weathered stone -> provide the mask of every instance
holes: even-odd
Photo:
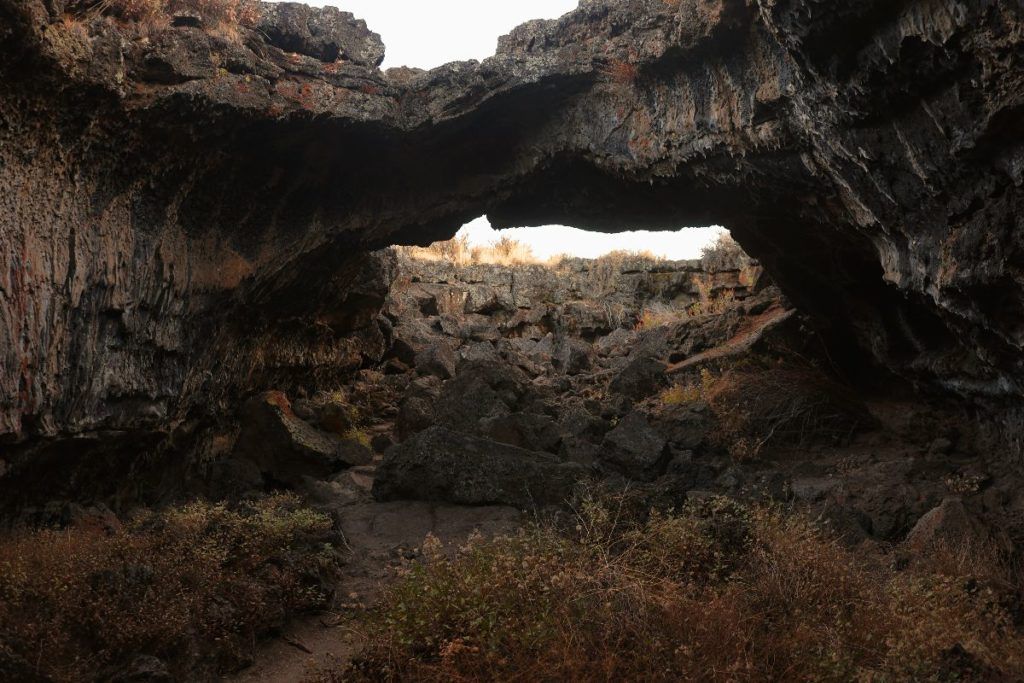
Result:
[[[934,508],[921,517],[907,536],[905,542],[907,546],[915,550],[924,552],[940,550],[955,552],[980,552],[990,547],[992,536],[990,531],[976,515],[968,511],[961,500],[954,498],[946,498],[938,507]]]
[[[400,403],[396,423],[396,433],[402,441],[415,433],[435,424],[435,405],[441,390],[441,381],[435,376],[419,377],[411,383]]]
[[[615,376],[610,385],[611,391],[631,399],[637,400],[645,398],[656,393],[666,384],[665,373],[666,363],[654,357],[642,355],[632,360]]]
[[[530,450],[557,453],[561,440],[561,436],[554,419],[548,416],[534,413],[518,412],[510,414],[483,418],[479,424],[479,433],[492,440]]]
[[[350,13],[340,11],[334,7],[315,8],[301,3],[282,2],[262,4],[258,28],[266,36],[269,43],[286,51],[298,53],[312,57],[324,62],[332,62],[342,59],[358,65],[376,67],[383,61],[385,50],[379,35],[368,30],[364,21],[358,20]]]
[[[250,400],[243,409],[242,428],[235,449],[236,457],[252,460],[265,473],[280,481],[295,485],[307,476],[323,478],[345,467],[369,463],[373,458],[369,449],[350,439],[342,439],[334,435],[320,431],[295,416],[286,397],[281,392],[267,392]]]
[[[552,362],[555,368],[566,374],[575,375],[590,369],[592,364],[592,346],[581,340],[572,337],[568,337],[560,340],[556,347]]]
[[[415,355],[415,369],[421,374],[433,375],[443,380],[449,379],[455,375],[457,359],[455,352],[450,344],[438,341],[432,344]]]
[[[409,499],[439,501],[470,505],[501,504],[527,508],[539,505],[563,503],[571,494],[574,486],[584,478],[585,470],[577,464],[562,462],[548,454],[534,452],[440,427],[433,427],[388,450],[378,471],[374,486],[374,495],[380,500]]]
[[[617,471],[629,477],[650,482],[662,473],[666,460],[666,442],[650,425],[644,415],[638,411],[633,411],[621,420],[618,425],[605,436],[603,444],[602,460]]]

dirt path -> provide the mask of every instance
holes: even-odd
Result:
[[[521,514],[513,508],[494,506],[472,508],[411,501],[377,503],[370,498],[369,489],[372,484],[372,468],[357,468],[329,482],[315,482],[310,497],[316,506],[333,514],[349,545],[347,560],[338,589],[342,605],[338,611],[301,618],[290,624],[279,637],[260,647],[253,665],[239,674],[224,679],[238,683],[290,683],[303,680],[316,670],[349,661],[362,647],[358,616],[378,600],[382,589],[395,575],[395,568],[412,559],[428,534],[436,536],[450,553],[475,532],[488,536],[513,531],[521,522]]]

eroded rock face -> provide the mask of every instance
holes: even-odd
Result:
[[[502,39],[494,58],[433,69],[379,71],[379,39],[345,13],[291,8],[268,10],[260,31],[239,28],[237,39],[188,25],[143,33],[109,18],[65,16],[60,2],[0,0],[0,437],[9,442],[110,430],[161,430],[197,414],[223,412],[232,397],[307,377],[350,371],[387,344],[390,327],[376,318],[387,273],[365,272],[359,253],[391,242],[424,243],[453,234],[461,223],[486,212],[496,226],[566,223],[597,230],[724,223],[802,309],[815,317],[838,363],[887,369],[927,386],[1010,405],[1020,400],[1024,378],[1021,223],[1024,207],[1022,8],[1015,2],[944,0],[816,0],[588,0],[561,20],[529,22]],[[506,303],[478,300],[481,311]]]

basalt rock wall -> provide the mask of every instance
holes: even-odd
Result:
[[[1011,407],[1022,398],[1024,329],[1020,216],[1024,214],[1024,69],[1021,65],[1024,9],[1012,0],[588,0],[560,20],[530,22],[501,40],[494,58],[422,70],[379,70],[381,40],[349,14],[285,5],[266,10],[256,28],[218,26],[191,15],[147,27],[49,0],[0,0],[0,437],[9,443],[81,435],[101,430],[162,432],[196,415],[228,410],[239,396],[285,377],[331,375],[359,365],[364,348],[387,334],[377,316],[389,275],[367,265],[360,253],[391,243],[426,243],[452,234],[462,222],[485,213],[496,226],[566,223],[594,230],[724,223],[828,339],[837,364],[894,373],[923,388]]]

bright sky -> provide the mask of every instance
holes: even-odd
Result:
[[[700,258],[702,247],[712,242],[727,231],[722,227],[699,228],[686,228],[679,231],[667,232],[634,231],[612,234],[589,232],[565,226],[551,226],[507,229],[500,231],[494,230],[485,218],[479,218],[463,227],[458,234],[467,236],[472,246],[487,246],[504,236],[528,244],[536,257],[544,260],[556,255],[567,254],[587,258],[594,258],[615,250],[650,251],[655,255],[675,260]]]
[[[498,2],[481,0],[432,0],[425,2],[411,0],[313,0],[311,6],[334,5],[366,21],[369,28],[381,35],[386,47],[386,56],[382,67],[407,66],[429,69],[452,61],[474,59],[481,60],[495,53],[498,38],[520,24],[532,19],[556,18],[576,8],[578,0],[503,0]],[[587,232],[561,226],[510,229],[501,233],[530,245],[535,255],[542,258],[564,253],[592,258],[616,249],[648,250],[658,255],[675,259],[698,258],[702,246],[714,240],[723,230],[719,228],[691,228],[677,232],[628,232],[611,235]],[[487,245],[501,236],[491,229],[485,218],[480,218],[463,228],[473,244]]]
[[[386,55],[383,67],[408,66],[429,69],[452,61],[474,59],[481,60],[494,54],[499,36],[509,33],[511,29],[531,19],[556,18],[577,7],[577,0],[428,0],[330,0],[307,3],[315,6],[334,5],[366,21],[369,28],[381,35],[386,47]]]

